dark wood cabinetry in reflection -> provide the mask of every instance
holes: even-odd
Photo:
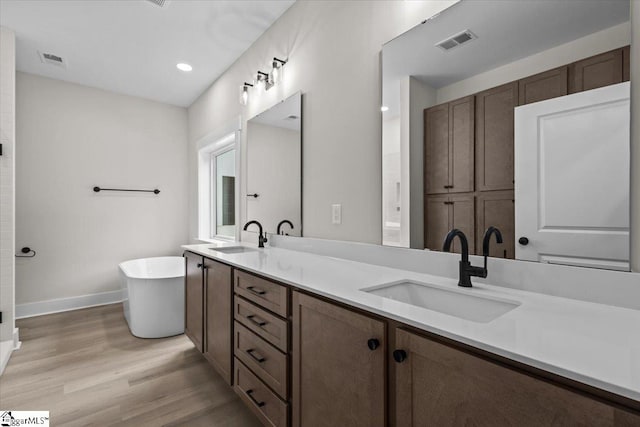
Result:
[[[514,82],[484,91],[476,94],[476,186],[479,191],[504,190],[513,189],[514,179],[514,110],[518,102],[518,83]]]
[[[474,160],[474,130],[475,112],[474,97],[470,96],[445,104],[424,110],[425,136],[425,188],[427,194],[439,194],[469,192],[474,190],[473,164]]]
[[[530,77],[522,79],[518,82],[518,89],[519,105],[524,105],[566,95],[568,94],[568,66],[562,67],[534,75]]]
[[[477,253],[482,253],[482,244],[484,236],[484,231],[490,226],[495,226],[500,230],[503,236],[503,244],[498,244],[493,237],[489,249],[489,256],[493,257],[508,258],[513,259],[515,255],[515,203],[513,190],[506,191],[486,192],[479,193],[476,199],[476,219],[477,223],[476,227],[478,231],[476,238],[476,242]]]
[[[338,426],[365,427],[386,426],[385,400],[386,346],[385,337],[386,329],[383,321],[341,307],[298,292],[293,292],[293,347],[292,384],[293,426],[333,427]]]
[[[424,244],[427,249],[441,250],[445,235],[452,228],[462,229],[470,241],[470,253],[482,253],[481,243],[485,229],[492,224],[500,229],[506,242],[501,245],[491,244],[491,256],[515,258],[514,209],[514,111],[515,107],[622,82],[629,80],[630,47],[627,46],[505,84],[456,100],[424,109]],[[452,193],[458,194],[462,199],[452,200]]]
[[[613,51],[594,56],[574,63],[569,66],[569,85],[570,93],[576,93],[622,82],[624,74],[624,57],[623,49],[618,49]]]
[[[464,232],[469,239],[469,249],[470,253],[475,253],[475,208],[474,195],[472,194],[458,194],[434,196],[427,196],[425,204],[425,215],[426,219],[425,236],[425,241],[428,248],[441,250],[445,237],[449,230],[456,228]],[[458,253],[461,251],[459,241],[456,239],[453,244],[452,251]]]

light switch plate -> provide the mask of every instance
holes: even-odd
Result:
[[[333,204],[332,207],[332,224],[341,224],[341,204]]]

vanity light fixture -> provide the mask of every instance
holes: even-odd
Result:
[[[176,66],[179,70],[184,72],[188,72],[192,71],[193,67],[189,64],[185,63],[178,63]]]
[[[276,57],[274,57],[272,63],[272,70],[270,74],[270,80],[272,84],[275,84],[279,82],[282,74],[282,68],[287,62],[286,60],[282,60]]]
[[[243,105],[247,105],[249,94],[248,92],[250,87],[253,87],[254,85],[250,83],[244,82],[243,86],[241,88],[240,103]]]
[[[269,75],[267,73],[260,71],[258,71],[256,77],[256,84],[258,88],[263,88],[266,90],[270,89],[273,85],[270,81]]]

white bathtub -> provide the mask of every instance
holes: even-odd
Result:
[[[183,257],[160,257],[131,260],[119,264],[123,295],[123,303],[124,313],[131,332],[134,336],[142,338],[159,338],[182,334],[184,330],[184,288],[185,262]]]

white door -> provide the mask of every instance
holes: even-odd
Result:
[[[618,84],[522,106],[515,109],[515,202],[516,259],[621,270],[629,270],[630,98],[630,82]]]

